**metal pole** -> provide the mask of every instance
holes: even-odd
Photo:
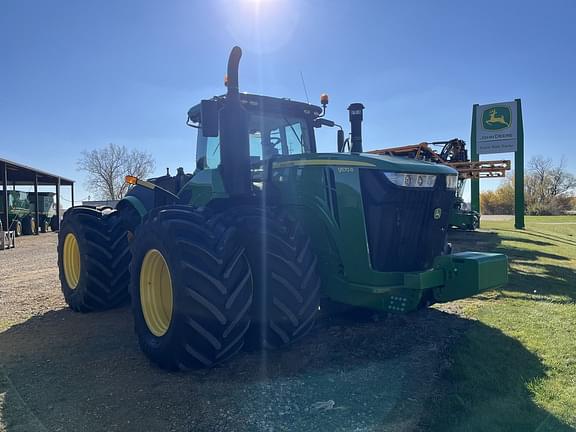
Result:
[[[7,173],[7,165],[4,161],[1,166],[2,182],[2,187],[3,187],[2,191],[3,211],[4,211],[2,225],[3,223],[3,230],[9,231],[8,210],[8,196]]]
[[[56,207],[57,229],[59,232],[60,226],[60,179],[58,176],[56,186]]]
[[[476,133],[476,116],[477,112],[478,104],[474,104],[473,107],[472,119],[471,136],[471,160],[475,162],[479,161],[479,156],[477,152]],[[473,211],[480,212],[480,204],[479,179],[474,177],[471,181],[471,207]]]
[[[517,106],[517,149],[515,153],[515,164],[514,168],[515,174],[515,229],[525,229],[524,213],[525,211],[524,188],[524,138],[522,112],[520,99],[515,99]]]
[[[39,175],[35,174],[34,179],[34,185],[35,205],[35,215],[36,225],[35,234],[38,235],[39,231],[40,222],[39,217],[39,206],[38,185],[38,176]]]
[[[71,206],[74,207],[74,182],[72,182],[71,185]]]

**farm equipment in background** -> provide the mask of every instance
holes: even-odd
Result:
[[[179,169],[177,174],[145,180],[127,175],[126,180],[133,187],[114,209],[79,206],[66,211],[59,231],[58,250],[59,275],[64,296],[71,309],[84,312],[113,308],[131,299],[136,333],[142,351],[158,366],[171,370],[213,366],[235,355],[242,347],[273,348],[285,346],[305,336],[313,326],[322,299],[398,314],[413,311],[437,302],[448,302],[507,284],[507,257],[501,254],[467,252],[452,254],[446,240],[449,210],[454,203],[459,173],[447,165],[403,158],[362,153],[362,104],[348,107],[352,128],[351,153],[344,153],[343,129],[325,117],[328,97],[321,97],[321,107],[287,99],[239,93],[238,72],[241,50],[235,46],[228,59],[227,94],[202,101],[188,111],[188,125],[197,130],[196,161],[193,175]],[[317,153],[314,128],[338,126],[336,153]]]
[[[55,193],[51,192],[38,192],[38,225],[40,232],[45,233],[50,229],[54,232],[58,230],[56,215]],[[30,204],[30,211],[31,215],[35,215],[35,196],[34,192],[28,192],[28,200]]]
[[[419,144],[375,150],[368,152],[373,154],[399,156],[437,163],[450,166],[458,171],[458,183],[456,197],[448,219],[448,225],[453,228],[476,231],[480,224],[480,213],[465,207],[463,196],[466,180],[482,178],[503,178],[511,167],[510,160],[476,161],[471,161],[468,156],[465,141],[456,138],[448,141],[424,142]],[[443,146],[438,153],[431,146]]]
[[[38,226],[39,231],[43,233],[47,232],[49,228],[53,231],[57,231],[56,206],[54,199],[56,193],[50,192],[38,192],[38,217],[39,221],[36,221],[35,212],[35,193],[14,190],[8,191],[8,203],[9,211],[8,215],[9,225],[6,229],[8,231],[14,231],[16,236],[35,234]],[[4,212],[2,201],[0,201],[0,231],[3,231],[2,220],[2,216]]]
[[[9,226],[4,228],[7,231],[14,231],[17,238],[18,237],[24,234],[32,234],[36,232],[36,222],[30,210],[30,203],[28,199],[28,193],[26,192],[14,190],[8,190],[8,218]],[[0,199],[0,231],[5,230],[2,225],[3,215],[5,211],[3,207],[3,203]]]

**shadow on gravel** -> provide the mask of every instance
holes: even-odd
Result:
[[[563,425],[531,403],[526,385],[530,380],[546,374],[540,362],[517,342],[482,324],[433,309],[429,309],[405,316],[380,317],[352,314],[323,317],[314,332],[303,341],[287,349],[268,353],[242,353],[220,368],[182,373],[166,373],[150,365],[137,348],[129,310],[123,309],[103,313],[77,314],[67,310],[53,311],[14,326],[0,334],[0,396],[0,408],[7,432],[62,431],[358,431],[404,431],[419,430],[418,422],[427,401],[454,389],[437,385],[452,363],[447,351],[472,331],[483,336],[480,340],[494,356],[494,365],[470,364],[485,378],[481,383],[493,392],[493,399],[488,401],[506,422],[504,407],[498,408],[500,398],[513,392],[519,407],[531,413],[529,425],[517,430],[534,430],[534,425],[543,419],[553,430],[562,431]],[[465,402],[454,408],[455,412],[468,409]],[[499,373],[493,375],[491,367],[498,367]],[[472,393],[474,389],[455,388]]]

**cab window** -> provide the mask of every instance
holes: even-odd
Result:
[[[262,116],[252,116],[250,120],[249,133],[250,154],[253,162],[269,159],[274,156],[310,153],[310,139],[306,122],[300,118],[293,118],[280,115],[264,115]],[[203,137],[199,130],[198,139],[198,162],[199,168],[216,168],[220,163],[219,137]]]

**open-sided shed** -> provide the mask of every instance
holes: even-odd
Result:
[[[15,188],[18,186],[33,186],[36,202],[38,204],[38,186],[54,186],[56,191],[56,212],[59,225],[60,218],[61,186],[71,186],[71,195],[72,207],[74,204],[74,181],[63,177],[8,160],[0,158],[0,176],[1,190],[0,201],[3,202],[3,208],[8,210],[8,191],[10,187]],[[6,210],[3,214],[4,219],[2,222],[5,227],[9,226],[8,221],[8,213]],[[39,221],[38,209],[38,205],[36,205],[36,221]]]

